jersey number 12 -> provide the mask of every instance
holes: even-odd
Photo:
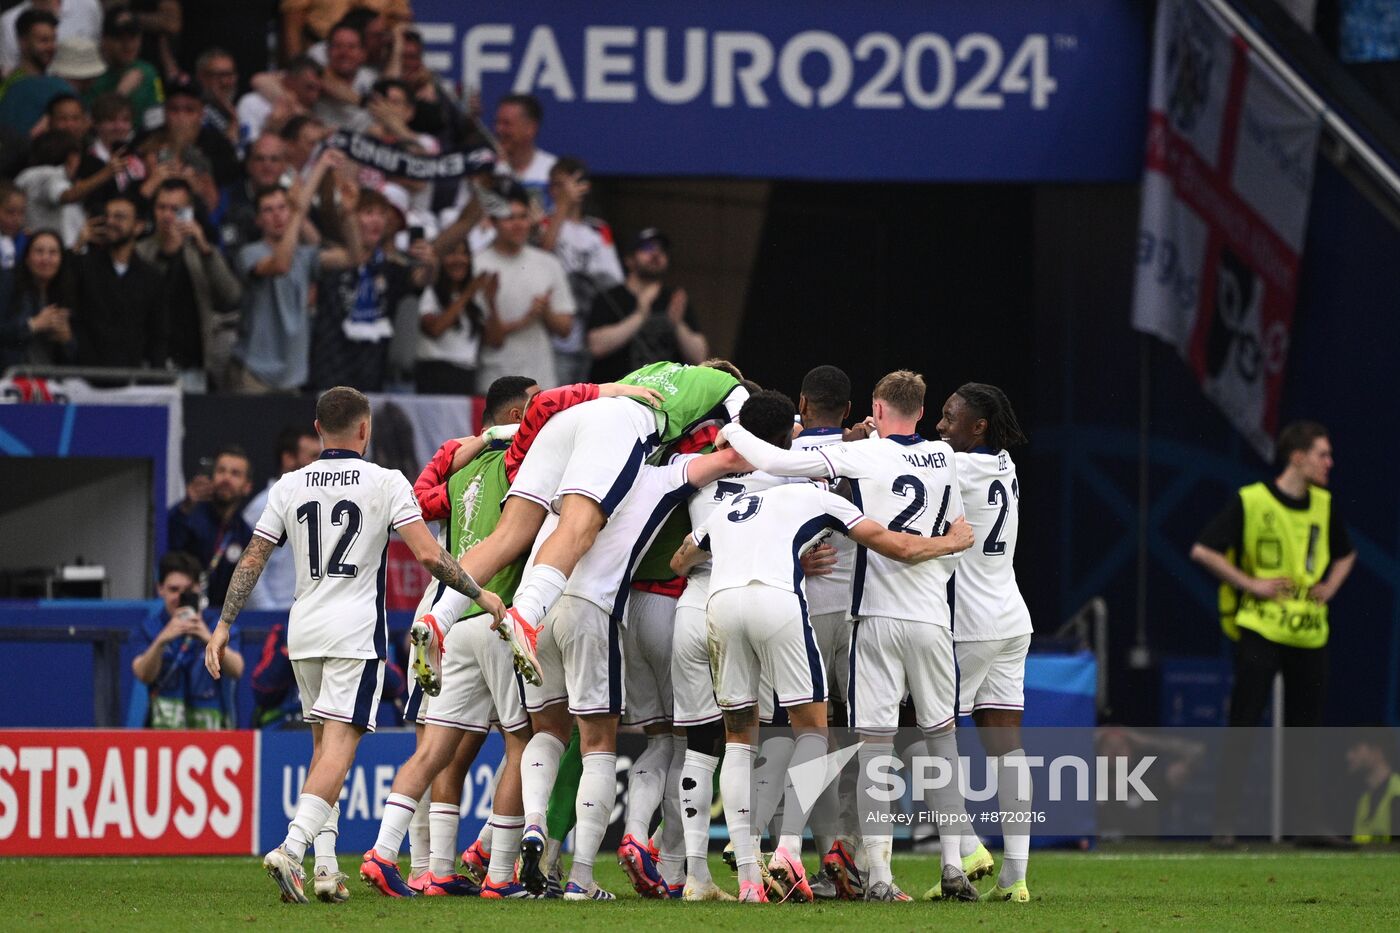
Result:
[[[345,562],[349,552],[360,532],[363,517],[357,504],[348,500],[340,500],[331,510],[331,524],[345,527],[331,553],[329,562],[324,571],[326,576],[350,578],[356,576],[358,569],[357,565]],[[298,522],[307,524],[309,569],[312,580],[322,578],[320,526],[321,520],[319,501],[310,501],[301,506],[296,513]]]

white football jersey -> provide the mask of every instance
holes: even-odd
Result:
[[[738,496],[715,509],[692,532],[693,543],[713,554],[709,594],[757,582],[803,595],[800,555],[814,542],[832,530],[845,534],[866,517],[849,501],[809,483],[792,483]]]
[[[386,605],[387,552],[390,532],[423,518],[409,481],[398,471],[381,467],[348,450],[326,449],[315,463],[283,475],[273,486],[254,533],[280,546],[290,542],[296,570],[296,588],[288,625],[288,658],[294,660],[313,658],[387,658],[388,636]]]
[[[684,503],[695,489],[686,481],[688,458],[677,458],[667,466],[642,466],[629,492],[570,574],[563,593],[593,602],[617,622],[623,621],[633,573],[673,510]],[[558,524],[558,516],[551,514],[536,539],[535,551]]]
[[[782,450],[762,442],[738,425],[727,425],[722,432],[739,453],[754,466],[782,475],[844,477],[851,483],[853,503],[867,515],[893,531],[928,536],[942,535],[950,522],[963,514],[952,447],[940,440],[927,440],[915,434],[832,444],[810,450]],[[947,584],[958,563],[956,554],[912,565],[857,548],[853,573],[851,611],[854,616],[874,616],[951,626]]]
[[[850,614],[853,572],[856,549],[855,543],[845,536],[833,536],[827,543],[833,545],[837,552],[837,562],[829,575],[814,577],[807,581],[807,597],[811,614],[815,616],[838,612]],[[793,447],[804,450],[811,450],[842,442],[843,431],[839,428],[815,428],[805,430],[792,441]]]
[[[730,474],[699,489],[690,498],[688,507],[691,528],[700,527],[713,512],[738,496],[792,482],[790,478],[777,477],[760,471]],[[677,604],[677,608],[686,607],[704,609],[708,600],[711,562],[706,561],[693,569],[687,579],[685,589]]]
[[[1031,617],[1016,581],[1013,564],[1019,525],[1019,486],[1014,462],[1006,451],[994,453],[979,449],[973,453],[956,453],[957,474],[967,521],[973,528],[976,542],[962,554],[954,580],[953,639],[960,642],[1000,640],[1032,633]]]

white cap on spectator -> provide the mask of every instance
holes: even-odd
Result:
[[[107,70],[95,43],[88,38],[71,37],[60,40],[48,72],[50,75],[66,79],[81,80],[92,79],[100,76]]]
[[[392,182],[388,182],[381,188],[381,193],[398,214],[401,226],[407,226],[410,207],[410,196],[407,190],[402,186]]]

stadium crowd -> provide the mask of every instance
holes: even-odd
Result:
[[[594,368],[610,379],[658,359],[700,363],[710,350],[685,290],[668,283],[669,239],[653,227],[630,236],[620,257],[608,223],[583,211],[591,187],[583,158],[553,155],[536,145],[544,116],[538,100],[521,94],[494,101],[489,125],[478,95],[463,95],[427,68],[408,0],[281,0],[276,64],[240,35],[207,35],[222,13],[194,0],[123,3],[94,0],[27,0],[0,15],[0,370],[18,364],[167,370],[192,392],[293,393],[346,384],[365,391],[482,392],[496,377],[529,369],[546,388],[585,379]]]

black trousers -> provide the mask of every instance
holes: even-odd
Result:
[[[1262,715],[1271,702],[1274,676],[1281,671],[1284,682],[1284,726],[1289,727],[1315,727],[1323,725],[1327,675],[1327,648],[1301,648],[1277,644],[1248,629],[1241,629],[1235,652],[1234,681],[1230,701],[1229,726],[1241,728],[1260,727]],[[1301,735],[1284,741],[1285,832],[1290,835],[1323,834],[1315,804],[1322,771],[1327,763],[1316,760]],[[1247,778],[1246,771],[1257,746],[1249,733],[1227,739],[1222,756],[1215,829],[1222,834],[1233,834],[1243,789],[1267,787],[1267,782]]]

